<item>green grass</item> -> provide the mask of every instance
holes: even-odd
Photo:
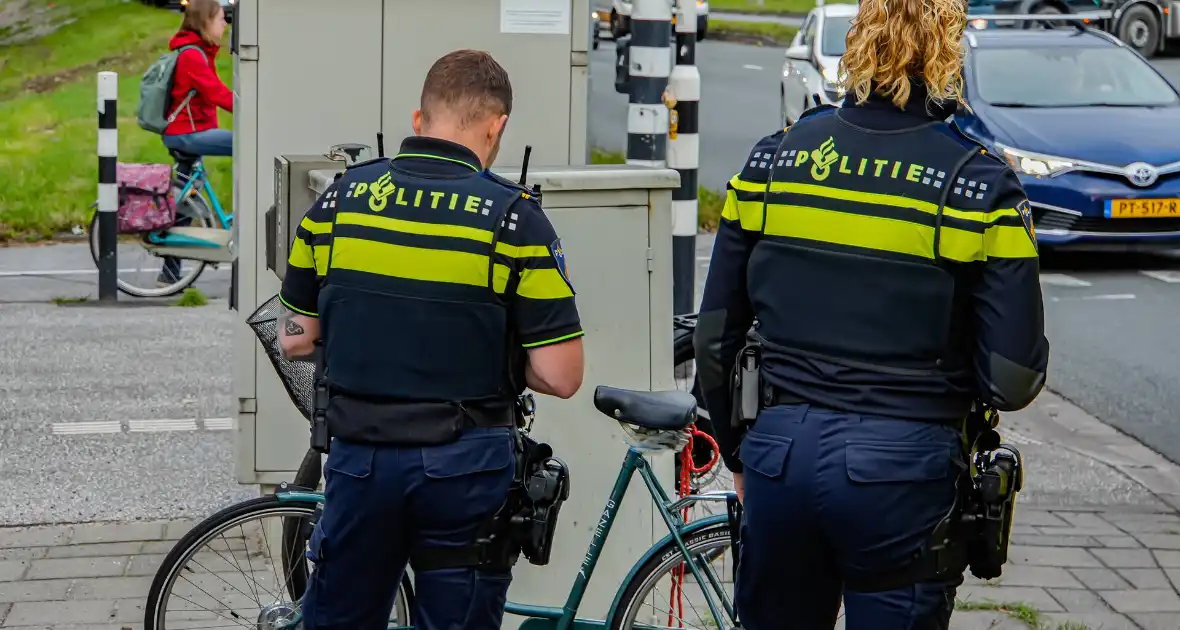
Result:
[[[140,129],[135,121],[139,79],[148,66],[167,50],[167,42],[180,26],[180,14],[148,7],[139,2],[119,2],[115,0],[56,0],[55,6],[74,20],[50,35],[22,45],[0,47],[0,241],[37,241],[89,222],[89,207],[96,197],[96,72],[111,70],[119,73],[119,162],[171,163],[160,137]],[[206,161],[211,173],[212,183],[225,207],[232,208],[232,162],[226,158],[211,158]],[[224,48],[218,59],[218,69],[223,81],[232,81],[232,58]],[[221,127],[232,129],[232,116],[221,111]],[[29,0],[31,5],[44,5],[46,0]]]
[[[709,27],[709,37],[713,39],[758,43],[759,45],[788,46],[798,31],[797,27],[783,24],[742,21],[710,20]]]
[[[782,14],[791,15],[804,15],[816,6],[816,2],[812,0],[760,0],[710,0],[709,7],[711,12],[748,13]],[[713,21],[710,19],[710,31],[713,27]]]
[[[720,216],[724,203],[724,196],[718,192],[710,190],[702,186],[698,190],[698,223],[700,228],[706,231],[713,231],[717,228]],[[591,164],[624,164],[626,160],[623,153],[608,151],[597,148],[591,148]]]
[[[208,299],[199,289],[193,288],[186,288],[181,296],[174,305],[181,307],[198,307],[208,305]]]
[[[995,602],[990,600],[976,601],[956,600],[955,611],[991,611],[1000,612],[1027,625],[1030,630],[1091,630],[1087,625],[1076,622],[1062,622],[1055,624],[1047,622],[1041,617],[1041,613],[1030,605],[1023,602]]]

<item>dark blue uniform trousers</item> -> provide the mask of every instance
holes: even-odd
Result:
[[[749,630],[832,630],[843,594],[846,630],[946,630],[962,575],[949,582],[919,584],[886,592],[858,593],[842,586],[844,572],[872,572],[902,565],[908,556],[922,547],[939,521],[953,508],[957,478],[964,464],[960,430],[942,425],[838,412],[805,405],[782,405],[764,410],[739,447],[744,468],[744,517],[741,534],[743,543],[736,585],[736,602],[742,625]]]
[[[411,550],[417,547],[458,547],[471,543],[479,526],[503,504],[514,476],[515,450],[508,428],[469,429],[458,441],[446,445],[425,447],[374,446],[334,440],[325,467],[325,509],[312,537],[308,557],[316,564],[303,604],[306,630],[384,630]],[[511,571],[463,569],[415,572],[414,626],[421,630],[495,630],[501,627],[506,596],[511,580]]]

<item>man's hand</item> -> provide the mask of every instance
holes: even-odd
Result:
[[[291,312],[284,307],[278,318],[280,348],[282,357],[290,361],[311,360],[314,356],[315,342],[320,336],[319,322],[316,318]]]
[[[737,473],[733,473],[734,486],[739,502],[744,503],[744,480],[743,473]]]

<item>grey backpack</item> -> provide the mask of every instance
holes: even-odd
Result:
[[[195,94],[195,90],[191,90],[177,107],[169,112],[171,93],[176,65],[180,54],[187,49],[197,49],[207,61],[206,53],[195,45],[186,45],[163,55],[146,70],[140,84],[140,97],[137,110],[137,120],[140,127],[149,132],[162,135],[167,125],[174,121],[180,111],[184,109]]]

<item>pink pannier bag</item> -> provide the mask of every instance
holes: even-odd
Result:
[[[167,164],[152,164],[118,163],[116,173],[119,201],[117,214],[118,234],[131,234],[148,232],[169,227],[175,223],[175,209],[170,195],[172,168]]]

